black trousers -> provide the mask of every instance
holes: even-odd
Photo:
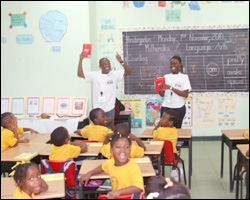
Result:
[[[184,117],[186,113],[186,106],[184,105],[183,107],[179,108],[175,108],[161,107],[161,118],[163,113],[163,112],[169,110],[174,110],[178,113],[179,117],[179,119],[178,123],[177,123],[173,125],[177,128],[181,128]]]

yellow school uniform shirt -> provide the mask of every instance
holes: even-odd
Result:
[[[19,187],[15,190],[15,192],[12,198],[13,199],[36,199],[34,198],[34,194],[33,192],[31,196],[30,197],[27,193],[23,192]]]
[[[144,190],[144,186],[143,179],[139,166],[133,161],[131,160],[126,164],[122,166],[115,166],[114,163],[115,163],[114,159],[115,158],[111,159],[102,164],[102,169],[105,173],[109,174],[112,187],[112,191],[113,191],[125,188],[132,186],[135,186],[143,190],[143,194],[145,192]]]
[[[105,138],[108,133],[112,133],[112,131],[106,127],[104,126],[91,124],[89,125],[82,131],[81,130],[81,135],[85,138],[89,140],[92,140],[100,142],[104,142]]]
[[[17,138],[15,138],[14,134],[15,133],[5,128],[4,127],[1,131],[1,150],[9,147],[13,147],[17,142]]]
[[[248,130],[244,133],[244,137],[246,137],[249,141],[249,130]]]
[[[73,158],[77,158],[79,156],[81,149],[80,147],[69,144],[65,144],[61,146],[58,146],[52,145],[52,149],[50,154],[49,156],[49,160],[60,161],[74,160],[73,159]]]
[[[178,153],[177,149],[176,148],[177,141],[178,137],[178,133],[176,128],[174,127],[159,127],[158,129],[153,132],[153,139],[158,140],[168,140],[172,142],[173,150],[174,153]]]
[[[131,152],[129,158],[139,158],[144,156],[144,149],[142,147],[132,144],[131,147]],[[110,152],[111,147],[110,144],[110,143],[103,145],[102,149],[101,150],[102,155],[107,158],[109,159],[113,158],[113,156]]]

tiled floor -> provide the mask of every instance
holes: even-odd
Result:
[[[224,144],[224,169],[223,178],[220,178],[221,156],[221,141],[193,141],[193,173],[191,179],[191,186],[190,193],[192,199],[235,199],[235,193],[236,181],[235,183],[233,192],[230,192],[229,185],[229,153],[228,146]],[[181,154],[182,160],[183,158],[185,162],[186,174],[188,171],[188,149],[182,149]],[[237,150],[233,150],[233,168],[236,163],[237,155]],[[245,198],[245,185],[243,182],[243,198]],[[166,172],[170,173],[171,167],[168,167]],[[183,178],[182,183],[184,184]]]

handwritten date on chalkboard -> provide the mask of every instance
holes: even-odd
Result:
[[[220,29],[214,30],[210,30],[165,30],[143,31],[126,31],[122,33],[123,39],[123,44],[124,60],[131,68],[133,73],[125,78],[125,94],[155,94],[153,76],[161,77],[170,72],[169,62],[172,56],[177,55],[181,57],[184,71],[189,77],[193,92],[222,92],[239,91],[244,92],[249,91],[249,29]]]

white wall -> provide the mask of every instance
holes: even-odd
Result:
[[[1,37],[6,37],[6,43],[1,43],[1,96],[7,97],[28,96],[89,96],[91,99],[91,91],[90,84],[86,85],[85,80],[77,77],[77,69],[79,58],[82,48],[82,43],[90,43],[89,20],[89,2],[76,2],[72,1],[68,2],[48,1],[45,2],[39,1],[34,2],[16,1],[5,2],[1,1]],[[39,27],[39,21],[42,15],[52,10],[57,10],[66,16],[68,24],[67,31],[60,42],[46,42],[41,33]],[[10,21],[9,13],[16,14],[22,13],[27,12],[26,18],[27,28],[19,26],[9,29]],[[34,43],[22,45],[16,43],[16,37],[23,34],[31,34],[34,38]],[[85,70],[90,70],[90,60],[85,59],[84,66]],[[61,46],[61,52],[52,52],[52,46]]]

